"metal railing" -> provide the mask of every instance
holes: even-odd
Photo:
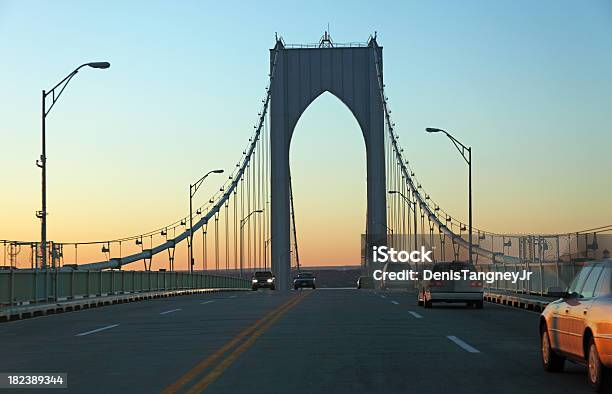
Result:
[[[546,296],[549,288],[554,287],[567,288],[584,264],[584,262],[556,262],[552,263],[536,262],[526,262],[519,264],[507,264],[501,263],[479,264],[477,267],[479,271],[488,272],[502,272],[519,273],[524,271],[532,273],[530,280],[519,280],[514,283],[509,280],[497,280],[492,283],[485,283],[485,289],[521,294],[528,294]]]
[[[10,270],[0,271],[0,307],[37,303],[57,302],[88,297],[101,297],[111,295],[158,291],[197,289],[245,289],[250,288],[250,280],[237,277],[201,273],[150,271],[126,271],[116,270],[98,271]]]

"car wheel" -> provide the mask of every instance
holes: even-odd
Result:
[[[252,287],[252,291],[257,291],[257,287]]]
[[[424,300],[425,298],[424,293],[419,291],[419,295],[417,297],[417,301],[419,306],[424,306]]]
[[[557,354],[552,347],[550,341],[547,329],[543,328],[541,334],[541,357],[544,369],[549,372],[560,372],[564,369],[565,358]]]
[[[316,286],[314,285],[313,284],[312,289],[316,289]]]
[[[294,286],[294,290],[298,290],[298,286],[296,286],[298,285]]]
[[[275,286],[271,286],[270,289],[271,290],[275,290]]]
[[[484,301],[482,300],[478,301],[477,300],[474,304],[475,308],[478,309],[483,309],[484,305]]]
[[[425,308],[432,308],[432,301],[427,299],[428,298],[424,297],[423,304]]]
[[[603,393],[608,392],[610,384],[610,372],[602,364],[593,338],[591,338],[589,345],[587,358],[588,362],[588,377],[591,387],[597,392]]]

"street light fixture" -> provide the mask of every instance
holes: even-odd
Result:
[[[193,218],[192,201],[195,194],[204,181],[211,173],[215,173],[219,174],[225,171],[222,169],[217,169],[208,172],[206,174],[193,184],[190,184],[189,195],[190,227],[189,238],[189,263],[190,273],[193,273],[194,264],[193,249]]]
[[[242,279],[243,273],[243,228],[246,223],[251,216],[256,213],[263,213],[263,210],[259,209],[258,210],[254,210],[251,212],[244,218],[240,220],[240,276]]]
[[[110,67],[110,63],[108,62],[90,62],[92,63],[87,63],[87,67],[88,66],[92,68],[102,69],[106,69]]]
[[[416,201],[412,201],[401,192],[401,191],[392,190],[387,193],[392,194],[397,194],[401,196],[404,200],[405,202],[409,204],[409,210],[411,207],[414,213],[414,250],[417,250],[418,247],[417,242],[417,222],[416,205]]]
[[[434,128],[426,128],[425,130],[430,133],[434,133],[441,132],[445,134],[453,143],[457,149],[468,165],[468,172],[469,170],[468,181],[469,217],[469,232],[468,236],[469,248],[469,260],[470,266],[473,262],[472,249],[472,235],[473,231],[472,220],[472,168],[471,147],[466,146],[446,131],[442,129]]]
[[[78,72],[82,68],[87,66],[92,68],[105,69],[110,68],[110,63],[106,62],[91,62],[80,65],[52,88],[48,91],[42,90],[42,152],[39,160],[36,161],[36,165],[41,169],[41,211],[36,212],[37,218],[41,219],[41,269],[47,269],[47,240],[46,219],[47,215],[46,198],[46,118],[49,113],[59,98],[70,81]],[[50,107],[46,109],[46,99],[50,94],[52,98]],[[56,95],[57,88],[59,90]]]

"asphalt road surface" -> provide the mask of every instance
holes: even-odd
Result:
[[[256,393],[514,393],[589,393],[585,367],[568,364],[563,374],[544,373],[539,361],[538,314],[487,303],[483,310],[467,309],[458,305],[434,305],[433,309],[418,308],[414,294],[345,289],[298,290],[283,294],[267,291],[222,293],[165,298],[36,318],[0,324],[0,372],[64,372],[68,374],[68,388],[52,391],[56,393],[155,393],[159,392]],[[11,389],[8,393],[26,391]]]

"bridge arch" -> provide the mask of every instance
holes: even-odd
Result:
[[[289,189],[289,155],[291,139],[296,125],[302,114],[315,99],[325,92],[329,92],[342,101],[354,115],[361,129],[366,147],[367,201],[366,231],[370,244],[381,244],[385,242],[386,232],[386,199],[384,133],[384,111],[381,100],[378,72],[382,71],[382,48],[372,41],[366,46],[311,48],[286,48],[281,41],[277,41],[275,48],[270,51],[271,87],[270,107],[271,223],[272,269],[276,276],[278,288],[283,291],[289,289],[290,263],[290,212]],[[376,63],[377,58],[380,63],[377,71]]]
[[[360,264],[360,235],[365,232],[366,205],[366,168],[365,141],[357,119],[342,101],[328,91],[320,95],[306,108],[296,125],[290,143],[290,160],[291,184],[296,214],[295,218],[299,243],[299,256],[301,265]],[[296,256],[292,253],[292,267],[296,262]],[[292,235],[291,242],[295,242]]]

